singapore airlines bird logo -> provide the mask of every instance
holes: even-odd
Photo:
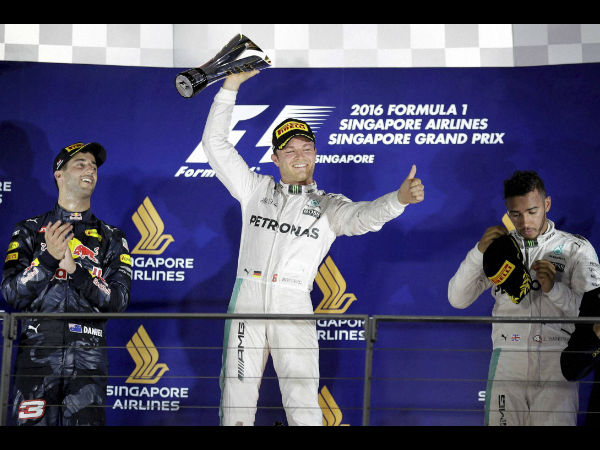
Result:
[[[155,384],[169,368],[165,363],[158,363],[159,355],[158,351],[142,324],[138,329],[126,346],[136,366],[126,381],[128,383]]]
[[[132,254],[150,254],[157,255],[163,253],[167,246],[175,240],[170,234],[163,234],[164,230],[164,223],[148,197],[146,197],[143,202],[132,216],[133,221],[141,235],[141,239],[132,251]]]
[[[328,256],[320,267],[316,276],[315,281],[319,287],[323,294],[323,299],[314,311],[316,313],[335,313],[339,314],[345,312],[353,302],[357,300],[356,296],[351,293],[346,293],[346,283],[342,275],[330,256]]]
[[[332,395],[326,386],[323,386],[320,393],[319,392],[318,401],[320,406],[323,414],[323,426],[347,426],[347,424],[343,424],[341,423],[343,415],[338,405],[334,399]]]

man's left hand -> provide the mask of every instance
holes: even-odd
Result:
[[[407,204],[411,204],[418,203],[424,200],[424,186],[419,178],[415,178],[417,167],[413,164],[410,172],[408,176],[404,181],[398,191],[398,199],[400,203]]]
[[[553,288],[556,270],[554,265],[550,261],[544,260],[538,260],[533,263],[531,267],[535,270],[537,275],[537,279],[541,286],[543,292],[547,293]]]

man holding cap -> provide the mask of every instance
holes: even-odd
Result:
[[[416,169],[414,165],[399,189],[370,202],[353,202],[340,194],[328,194],[318,189],[313,177],[316,159],[315,136],[308,123],[297,119],[288,119],[277,125],[273,132],[273,162],[279,169],[281,178],[278,183],[272,177],[253,173],[228,140],[230,123],[239,85],[259,72],[254,71],[229,76],[215,98],[208,117],[202,141],[209,163],[231,194],[241,203],[243,221],[236,281],[228,311],[234,313],[313,314],[310,292],[319,266],[336,237],[342,235],[357,235],[379,230],[388,221],[402,214],[407,205],[424,200],[424,186],[415,176]],[[220,414],[222,425],[254,425],[259,386],[269,353],[278,376],[283,403],[289,425],[322,425],[322,413],[318,403],[319,371],[319,356],[315,322],[311,320],[236,320],[228,320],[226,324],[221,385],[222,393]]]
[[[585,292],[600,286],[600,273],[596,251],[584,237],[557,230],[547,215],[551,205],[551,197],[546,195],[544,184],[535,171],[517,171],[504,184],[504,195],[511,232],[501,226],[494,226],[487,229],[475,247],[470,251],[449,283],[448,295],[451,306],[461,309],[468,307],[486,290],[491,288],[495,302],[492,315],[499,317],[538,318],[543,317],[577,317],[582,297]],[[509,323],[497,322],[492,325],[493,350],[486,389],[485,425],[577,425],[578,396],[577,385],[566,381],[561,372],[560,355],[575,327],[568,323]]]
[[[19,222],[15,227],[9,246],[3,272],[2,293],[11,307],[21,312],[42,313],[79,313],[122,312],[128,307],[131,282],[131,266],[127,242],[122,231],[96,218],[90,210],[92,194],[97,183],[97,170],[106,160],[106,150],[98,143],[76,143],[61,150],[54,160],[52,171],[58,190],[58,201],[51,211]],[[15,370],[13,418],[17,425],[104,425],[108,366],[106,350],[105,320],[78,319],[58,320],[43,318],[23,319]]]

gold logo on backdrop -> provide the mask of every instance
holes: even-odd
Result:
[[[169,370],[168,366],[163,363],[158,363],[159,355],[157,350],[142,324],[126,346],[136,366],[125,383],[131,383],[154,384],[159,380],[164,373]]]
[[[326,386],[323,386],[319,394],[318,401],[320,406],[323,413],[323,426],[349,426],[346,424],[341,424],[342,418],[342,413],[330,392]]]
[[[314,311],[316,313],[344,313],[353,302],[357,300],[356,296],[351,293],[346,293],[346,283],[342,275],[330,256],[327,256],[324,262],[319,268],[318,272],[315,278],[316,282],[323,294],[323,299]]]
[[[131,253],[134,254],[150,254],[157,255],[163,253],[167,246],[175,240],[170,234],[163,234],[164,230],[164,223],[148,197],[146,197],[143,202],[132,216],[133,221],[141,235],[141,238]],[[158,247],[162,244],[162,247]]]

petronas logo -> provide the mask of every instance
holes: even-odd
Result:
[[[155,255],[162,254],[168,245],[175,240],[170,234],[163,234],[164,230],[164,223],[148,197],[146,197],[143,202],[132,216],[132,219],[138,230],[141,236],[140,240],[132,251],[131,254],[148,254]]]
[[[357,300],[356,296],[351,293],[346,293],[346,283],[342,275],[330,256],[328,256],[320,267],[315,280],[323,295],[323,299],[314,311],[316,313],[332,313],[337,314],[344,313],[353,302]]]
[[[136,365],[135,368],[126,381],[128,383],[155,384],[169,368],[165,363],[158,363],[159,353],[142,324],[138,329],[126,346],[130,354]]]
[[[341,423],[343,417],[342,413],[330,392],[326,386],[324,386],[319,394],[318,401],[320,406],[323,413],[323,426],[349,426],[346,424]]]

